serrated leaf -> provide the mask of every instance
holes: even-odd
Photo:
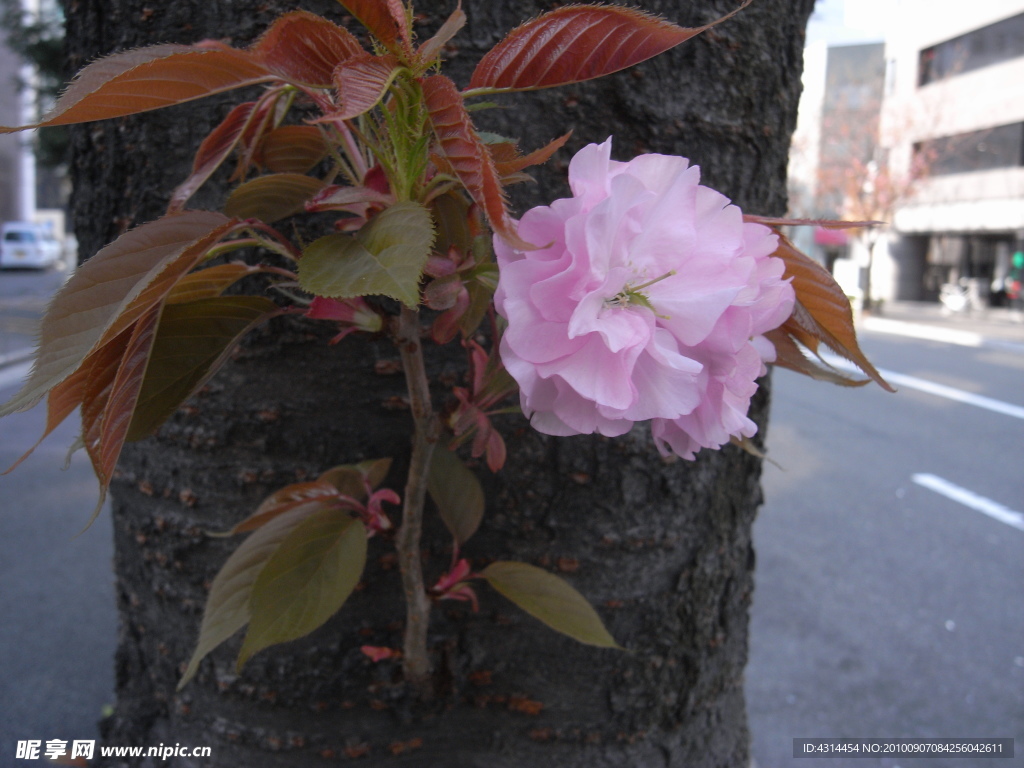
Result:
[[[324,509],[315,512],[289,532],[261,570],[253,585],[249,600],[249,626],[237,663],[239,670],[252,655],[269,646],[303,637],[319,627],[341,608],[359,582],[365,566],[367,544],[365,526],[346,512],[334,509]]]
[[[509,176],[531,166],[542,164],[548,160],[557,150],[561,148],[572,135],[570,131],[541,148],[521,157],[516,151],[512,158],[495,158],[496,171],[503,177]]]
[[[336,69],[334,76],[334,82],[341,110],[324,115],[323,120],[346,120],[354,118],[370,110],[381,100],[399,71],[398,61],[394,55],[379,56],[363,54],[347,61]]]
[[[268,133],[263,139],[259,149],[260,160],[269,170],[275,173],[304,174],[313,168],[326,156],[328,149],[320,129],[314,126],[289,125],[278,128]]]
[[[178,691],[194,676],[202,659],[249,622],[249,601],[255,580],[272,555],[291,532],[319,508],[314,502],[306,506],[295,508],[275,518],[249,536],[231,555],[214,579],[206,604],[195,650],[178,686]]]
[[[178,211],[228,157],[237,145],[253,114],[257,102],[246,102],[235,107],[228,115],[202,142],[194,160],[192,171],[188,178],[174,190],[169,205],[169,211]]]
[[[432,127],[439,143],[441,153],[471,197],[484,211],[493,230],[511,244],[519,248],[529,250],[536,247],[520,239],[507,210],[503,188],[487,147],[478,136],[455,83],[445,76],[436,75],[424,79],[421,84]]]
[[[339,493],[338,488],[327,482],[320,480],[317,481],[291,484],[274,492],[262,502],[254,513],[225,532],[208,535],[229,536],[258,529],[277,517],[299,506],[315,503],[323,507],[332,500],[337,500]]]
[[[107,488],[133,419],[150,361],[161,313],[160,306],[154,306],[133,327],[131,336],[118,363],[116,373],[102,409],[99,431],[83,427],[83,436],[87,453],[90,457],[102,491]]]
[[[347,298],[369,295],[385,295],[403,302],[411,308],[419,305],[419,281],[434,238],[433,224],[428,210],[416,202],[400,202],[388,208],[376,216],[353,237],[341,234],[327,236],[316,241],[307,248],[299,263],[299,281],[302,288],[315,295],[336,298]]]
[[[459,32],[466,22],[466,15],[461,9],[461,0],[459,0],[459,4],[455,10],[433,36],[419,47],[417,54],[419,61],[423,63],[429,63],[438,57],[446,44]]]
[[[827,270],[801,252],[782,234],[778,232],[779,246],[773,255],[783,260],[787,266],[783,277],[791,278],[796,300],[792,315],[782,327],[813,352],[817,352],[817,343],[821,342],[838,354],[852,361],[873,380],[889,392],[895,391],[881,376],[859,348],[849,299]]]
[[[236,224],[219,213],[197,211],[170,215],[127,232],[79,267],[54,298],[41,324],[35,363],[28,381],[14,397],[0,408],[0,416],[31,407],[49,391],[73,374],[92,351],[130,327],[151,308],[162,300],[181,276],[195,266],[212,244],[229,233]]]
[[[242,219],[256,218],[268,224],[305,211],[305,203],[322,190],[327,185],[322,180],[300,174],[288,173],[278,173],[261,176],[244,183],[237,187],[230,195],[224,206],[224,211],[230,216]]]
[[[321,88],[331,87],[333,70],[345,60],[364,53],[357,39],[345,29],[322,17],[306,11],[293,11],[280,17],[249,50],[254,58],[279,77],[296,84]]]
[[[408,39],[408,31],[405,27],[405,14],[401,13],[401,18],[397,18],[392,5],[386,0],[339,0],[340,4],[353,16],[375,37],[387,47],[393,50],[403,34]]]
[[[226,48],[206,49],[181,45],[158,45],[112,55],[94,62],[82,70],[39,123],[21,128],[0,128],[0,134],[28,128],[72,124],[136,114],[190,101],[237,88],[269,81],[275,76],[246,52]]]
[[[585,81],[620,71],[658,55],[730,17],[752,0],[745,0],[740,8],[708,25],[697,28],[684,28],[660,18],[631,8],[611,6],[572,5],[550,11],[514,29],[482,58],[471,77],[469,89],[531,90]]]
[[[249,296],[208,297],[187,303],[165,305],[152,342],[152,355],[139,391],[126,439],[130,441],[141,439],[155,431],[189,396],[212,376],[224,361],[236,341],[254,327],[278,312],[277,306],[268,298]]]
[[[436,506],[443,521],[457,542],[462,545],[476,532],[482,520],[485,507],[484,493],[476,475],[466,467],[455,453],[442,446],[437,446],[433,452],[428,475],[428,491]]]
[[[594,609],[581,594],[562,579],[536,566],[515,562],[499,561],[491,564],[480,573],[491,586],[522,609],[555,630],[585,644],[609,648],[619,648]]]

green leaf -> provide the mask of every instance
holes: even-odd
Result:
[[[339,493],[363,501],[366,497],[364,479],[375,490],[385,478],[389,472],[392,462],[392,458],[383,458],[363,461],[356,464],[339,465],[327,470],[318,477],[317,482],[331,484]]]
[[[480,574],[499,592],[525,611],[557,631],[585,644],[609,648],[620,648],[608,632],[596,612],[583,596],[562,579],[540,568],[523,563],[499,561],[491,564]]]
[[[304,211],[306,202],[327,185],[321,180],[300,174],[280,173],[261,176],[239,185],[229,196],[224,206],[224,210],[227,215],[241,219],[256,218],[268,224]]]
[[[146,437],[154,431],[197,389],[219,368],[233,345],[242,335],[277,312],[277,306],[267,298],[249,296],[210,297],[183,304],[170,304],[164,307],[152,346],[152,351],[127,434],[127,440],[132,441]]]
[[[215,578],[206,604],[195,651],[178,686],[179,691],[194,676],[202,659],[246,624],[250,619],[249,604],[252,589],[258,575],[289,534],[320,507],[318,503],[312,502],[304,506],[295,508],[275,518],[249,536],[228,559]]]
[[[169,292],[166,299],[167,304],[189,303],[201,299],[218,297],[229,287],[244,277],[267,271],[265,267],[253,266],[239,262],[232,262],[202,269],[191,273],[182,278]]]
[[[238,659],[239,670],[252,655],[271,645],[297,639],[317,629],[339,610],[354,589],[364,570],[366,554],[366,530],[361,522],[350,517],[347,512],[334,509],[323,509],[311,515],[288,534],[257,576],[249,598],[250,625]]]
[[[291,484],[276,491],[263,500],[254,513],[225,532],[219,533],[207,533],[211,536],[225,537],[256,530],[275,518],[297,507],[315,502],[323,506],[338,498],[339,491],[333,484],[319,481]]]
[[[419,304],[419,281],[434,239],[432,218],[426,208],[416,202],[399,202],[377,215],[353,237],[341,234],[329,235],[314,242],[306,249],[299,263],[299,281],[302,289],[319,296],[346,298],[369,295],[386,295],[414,308]]]
[[[441,518],[458,543],[462,545],[475,533],[481,523],[485,506],[484,494],[476,475],[466,467],[455,453],[440,445],[433,451],[428,477],[428,492],[438,508]]]

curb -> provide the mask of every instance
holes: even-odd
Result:
[[[1000,348],[1024,354],[1024,343],[1010,340],[970,330],[946,327],[925,322],[915,322],[879,317],[864,317],[858,325],[865,330],[880,333],[941,342],[962,346]]]

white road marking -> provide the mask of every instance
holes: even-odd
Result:
[[[936,475],[925,473],[913,474],[911,479],[915,483],[938,493],[948,498],[1019,530],[1024,531],[1024,513],[1013,510],[999,503],[956,485]]]
[[[0,390],[16,385],[20,385],[30,372],[32,365],[30,361],[0,369]]]
[[[1024,406],[1014,404],[979,395],[916,377],[883,369],[878,369],[882,377],[895,386],[913,389],[937,396],[989,410],[1004,415],[1024,420]],[[851,362],[837,356],[827,355],[822,358],[833,367],[849,371],[859,372],[858,368]]]

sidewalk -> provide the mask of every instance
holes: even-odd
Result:
[[[973,312],[951,313],[942,304],[935,302],[894,301],[884,303],[880,310],[865,312],[858,320],[858,327],[870,331],[922,338],[968,346],[989,346],[1017,350],[1024,353],[1024,316],[1018,311],[1007,308],[989,308]]]

